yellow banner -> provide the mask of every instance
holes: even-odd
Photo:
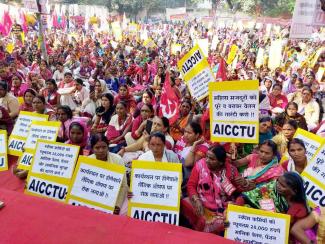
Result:
[[[234,60],[236,56],[238,50],[238,46],[236,45],[232,45],[230,51],[228,55],[227,62],[226,60],[227,64],[231,64]]]
[[[3,171],[8,170],[8,165],[7,150],[8,152],[7,145],[7,131],[3,130],[0,130],[0,171]]]

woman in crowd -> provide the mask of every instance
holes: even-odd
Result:
[[[154,110],[152,105],[150,104],[143,104],[141,108],[141,115],[134,119],[134,120],[132,124],[132,128],[131,133],[128,133],[125,138],[128,146],[132,144],[140,138],[143,134],[146,128],[147,124],[147,120],[151,120],[154,114]]]
[[[126,134],[131,130],[132,122],[133,119],[131,114],[127,112],[127,105],[123,102],[121,101],[116,104],[116,114],[112,116],[111,121],[110,119],[109,125],[105,134],[110,143],[110,144],[109,148],[110,152],[116,153],[119,152],[122,147],[126,146],[125,137]]]
[[[137,118],[141,113],[141,109],[144,104],[146,105],[150,105],[154,106],[155,104],[154,97],[153,93],[149,90],[146,90],[142,95],[142,99],[140,103],[137,104],[137,107],[133,115],[134,118]]]
[[[37,96],[37,92],[34,90],[30,88],[28,88],[25,92],[23,98],[24,101],[23,102],[20,106],[19,109],[21,111],[33,112],[34,110],[33,105],[32,107],[32,102],[35,96]]]
[[[245,193],[235,201],[237,204],[241,205],[245,204],[253,208],[262,209],[279,213],[287,214],[291,216],[291,225],[295,223],[296,221],[305,217],[308,215],[309,209],[307,202],[303,179],[301,177],[298,173],[294,172],[286,172],[276,180],[271,181],[261,187]],[[266,199],[268,204],[264,204]]]
[[[288,142],[287,149],[288,147],[289,160],[284,161],[281,165],[284,169],[285,171],[292,172],[292,171],[301,174],[304,170],[307,165],[308,161],[306,155],[306,149],[304,143],[301,139],[295,138],[294,138]]]
[[[101,95],[101,106],[96,109],[96,114],[95,118],[94,123],[91,129],[93,134],[94,133],[104,133],[107,129],[111,119],[115,111],[114,103],[114,99],[113,95],[109,93],[106,93]]]
[[[120,85],[117,96],[116,95],[114,104],[117,105],[117,103],[122,102],[127,105],[127,112],[133,114],[137,106],[136,102],[132,94],[130,94],[128,86],[125,84],[121,84],[123,85]]]
[[[303,115],[306,120],[308,129],[311,130],[317,127],[319,123],[320,113],[320,107],[319,105],[313,97],[313,93],[310,87],[306,86],[302,89],[302,99],[298,104],[298,110],[299,114]]]
[[[274,135],[272,129],[272,121],[271,117],[267,116],[259,119],[259,144],[263,143],[264,141],[272,139],[273,135]]]
[[[40,70],[39,72],[42,78],[42,79],[47,80],[52,78],[52,73],[50,69],[48,69],[48,66],[46,61],[45,60],[41,60],[40,67],[39,65]]]
[[[56,120],[55,111],[52,109],[47,105],[44,97],[40,95],[38,95],[33,98],[32,105],[35,113],[49,115],[48,121],[54,121]]]
[[[103,134],[99,133],[91,136],[90,141],[91,149],[93,153],[93,154],[88,157],[93,158],[94,158],[98,160],[104,161],[108,163],[119,165],[124,167],[124,164],[121,157],[119,155],[109,152],[109,142]],[[124,176],[120,190],[117,198],[116,205],[114,210],[114,214],[126,215],[127,213],[127,198],[128,188],[129,190],[127,183],[126,176]]]
[[[237,160],[233,161],[233,163],[237,168],[247,166],[246,170],[243,172],[242,176],[250,181],[244,182],[251,186],[251,189],[258,188],[261,184],[266,183],[275,179],[282,175],[284,171],[282,167],[278,164],[277,151],[277,146],[274,142],[270,140],[266,140],[261,144],[259,145],[258,152],[247,156],[247,157]],[[237,183],[240,184],[244,184],[239,179]]]
[[[269,77],[265,77],[262,82],[261,88],[262,94],[267,95],[271,94],[271,92],[273,88],[274,85],[276,84],[274,80],[272,79],[274,78]]]
[[[104,94],[109,93],[109,89],[108,91],[107,86],[104,80],[95,80],[95,86],[94,84],[95,88],[95,99],[97,106],[101,106],[101,96]]]
[[[60,142],[64,142],[68,140],[69,134],[69,126],[70,126],[73,115],[73,113],[71,109],[67,106],[60,106],[58,107],[57,108],[57,113],[56,111],[57,120],[61,122],[61,125],[58,134],[57,141]]]
[[[18,75],[13,75],[11,79],[12,81],[11,92],[14,96],[18,98],[19,97],[23,97],[24,94],[28,87],[28,84],[24,83],[23,82],[22,77]]]
[[[60,97],[60,104],[62,105],[66,105],[68,106],[74,111],[76,107],[76,105],[73,99],[73,94],[75,89],[74,85],[74,81],[72,75],[73,74],[69,71],[66,71],[64,75],[64,80],[59,83],[58,86],[58,92],[61,96]]]
[[[186,126],[190,123],[193,117],[193,114],[191,113],[192,105],[190,101],[188,100],[184,100],[181,104],[179,111],[179,117],[171,126],[171,135],[175,141],[176,141],[180,140],[184,133],[184,130]]]
[[[275,127],[277,131],[281,131],[282,126],[283,128],[284,123],[290,120],[295,120],[297,123],[299,128],[306,130],[308,130],[306,121],[304,117],[300,114],[298,112],[298,105],[294,102],[289,102],[286,107],[284,112],[276,116],[275,121]]]
[[[288,142],[292,140],[295,133],[298,128],[297,122],[294,120],[290,120],[286,122],[285,122],[282,128],[280,133],[279,133],[271,139],[277,144],[278,151],[281,157],[283,155],[287,152],[287,148]]]
[[[161,162],[179,163],[179,160],[176,154],[171,150],[166,149],[166,139],[165,135],[161,132],[154,132],[150,134],[148,146],[150,150],[139,156],[138,160]]]
[[[82,104],[82,102],[88,98],[89,98],[89,92],[87,88],[86,88],[82,79],[77,78],[74,82],[74,88],[75,86],[73,100],[75,103],[77,107],[75,108],[79,111]]]
[[[228,203],[233,202],[235,199],[237,189],[234,180],[238,175],[237,169],[227,161],[227,157],[225,149],[220,146],[209,148],[206,154],[206,158],[199,161],[194,166],[187,184],[188,197],[183,199],[181,202],[181,213],[195,230],[219,234],[225,229],[225,222],[224,213],[227,207]]]
[[[203,131],[199,123],[192,122],[185,127],[184,136],[180,140],[176,141],[176,144],[174,150],[178,156],[180,160],[183,165],[183,184],[185,187],[190,174],[195,162],[205,157],[209,147],[202,136]]]
[[[54,108],[58,107],[60,104],[60,94],[58,93],[58,89],[57,84],[54,79],[48,79],[46,82],[46,88],[45,88],[41,91],[41,95],[45,97],[46,102],[52,106]]]
[[[304,244],[325,243],[325,208],[323,207],[317,207],[306,217],[305,218],[298,221],[294,224],[290,231],[290,234],[295,238],[298,243]],[[317,237],[315,234],[315,230],[317,225]]]
[[[276,84],[274,85],[273,86],[272,91],[269,95],[269,97],[271,109],[272,114],[275,115],[279,114],[283,112],[288,103],[287,97],[286,96],[281,94],[282,90],[282,86],[280,84]]]
[[[79,155],[81,155],[88,156],[90,152],[88,151],[86,147],[88,142],[89,130],[85,122],[86,121],[81,118],[77,119],[73,119],[70,124],[69,126],[68,133],[68,140],[65,142],[68,144],[75,145],[80,147]]]

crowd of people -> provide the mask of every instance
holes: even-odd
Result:
[[[146,31],[155,44],[149,47],[144,45],[138,34],[124,32],[122,40],[116,40],[113,34],[80,29],[70,30],[77,35],[70,36],[69,31],[49,30],[45,36],[47,57],[42,56],[36,35],[27,34],[24,42],[14,34],[0,39],[0,129],[7,130],[10,135],[20,110],[49,115],[49,121],[60,121],[61,125],[57,141],[80,146],[80,154],[126,167],[129,175],[133,160],[182,163],[183,175],[180,220],[181,225],[200,231],[222,235],[227,225],[225,214],[229,203],[291,215],[290,242],[295,243],[310,243],[318,238],[318,243],[325,241],[325,209],[319,207],[312,209],[308,204],[301,174],[308,163],[304,142],[293,137],[298,127],[325,138],[325,123],[323,119],[325,104],[324,74],[319,71],[325,66],[325,58],[323,33],[319,32],[316,38],[304,41],[289,40],[288,28],[281,27],[280,31],[267,32],[265,27],[241,30],[214,25],[209,29],[197,20],[182,24],[159,24],[143,25],[141,31]],[[213,37],[218,39],[215,47],[210,46],[207,59],[216,77],[216,82],[231,80],[260,80],[260,93],[259,144],[214,143],[210,139],[210,122],[208,97],[200,101],[193,100],[176,63],[191,49],[194,40],[208,38],[211,44]],[[177,120],[172,122],[160,112],[160,100],[167,78],[179,101],[179,112]],[[259,48],[264,48],[267,55],[272,39],[281,39],[283,43],[281,66],[273,70],[268,68],[268,56],[264,55],[262,65],[255,65]],[[130,178],[126,177],[116,202],[115,214],[126,214],[127,199],[133,196],[128,187]],[[239,47],[235,63],[226,64],[228,52],[234,43]],[[29,171],[17,169],[15,163],[11,167],[12,173],[24,181]],[[269,210],[261,203],[262,199],[272,199],[274,206]],[[182,44],[181,51],[172,52],[172,43]],[[5,46],[12,41],[16,45],[10,53]],[[283,155],[288,156],[289,160],[279,163]],[[320,49],[316,57],[309,58]]]

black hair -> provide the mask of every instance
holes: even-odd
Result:
[[[61,105],[57,107],[57,111],[60,109],[64,111],[67,115],[68,119],[72,119],[73,115],[73,113],[70,107],[66,105]]]
[[[62,62],[57,62],[56,65],[58,65],[63,66]]]
[[[121,104],[123,107],[127,109],[127,105],[126,102],[122,101],[119,101],[116,105],[117,107],[117,104]]]
[[[166,138],[164,134],[160,132],[154,132],[150,134],[149,141],[150,143],[150,140],[154,137],[160,138],[165,145],[166,139]]]
[[[5,90],[8,91],[8,84],[4,81],[0,81],[0,87]]]
[[[209,151],[213,152],[219,162],[225,163],[226,161],[227,156],[226,151],[222,146],[218,145],[219,146],[214,146],[209,148]]]
[[[77,127],[84,133],[85,133],[84,128],[79,122],[75,121],[76,122],[72,122],[69,127],[69,135],[70,133],[70,132],[72,128],[72,127],[76,126]]]
[[[103,141],[104,142],[108,145],[109,145],[109,142],[106,136],[102,133],[95,133],[97,134],[93,134],[90,139],[90,145],[92,149],[99,141]]]
[[[37,96],[37,92],[33,89],[30,88],[26,89],[24,93],[24,98],[27,92],[31,93],[34,97]]]
[[[162,118],[161,116],[161,119],[165,128],[167,128],[167,132],[169,133],[170,129],[169,119],[163,116]]]
[[[287,110],[289,106],[293,106],[297,109],[295,110],[298,110],[298,106],[297,103],[293,102],[289,102],[286,106],[285,109],[286,114],[287,112]]]
[[[282,85],[278,83],[277,83],[273,85],[272,89],[273,91],[274,87],[279,87],[282,91]]]
[[[44,96],[40,95],[36,95],[33,99],[37,98],[42,101],[43,104],[46,104],[46,101]]]
[[[152,104],[143,104],[141,108],[144,106],[147,106],[152,113],[154,113],[154,109]]]
[[[295,195],[292,200],[298,203],[304,203],[306,208],[307,208],[306,203],[307,199],[306,198],[306,194],[304,186],[304,182],[302,178],[298,173],[294,172],[285,172],[283,176],[285,179],[287,185],[295,192]]]
[[[192,109],[192,104],[190,100],[186,99],[182,101],[181,104],[185,103],[189,104],[191,109]]]
[[[287,143],[288,152],[290,149],[292,144],[297,144],[301,145],[306,151],[306,148],[304,143],[305,142],[298,138],[294,138]]]
[[[310,86],[305,86],[302,88],[302,92],[306,90],[311,93],[312,96],[313,92]]]
[[[46,81],[47,84],[49,82],[54,85],[56,91],[58,88],[56,82],[54,79],[49,79],[47,80]]]
[[[197,134],[202,135],[203,133],[203,132],[202,128],[200,124],[196,122],[193,122],[189,123],[189,125],[193,130],[195,134]]]
[[[273,122],[272,121],[271,117],[267,116],[263,117],[262,116],[259,120],[259,123],[267,122],[271,122],[269,121]]]
[[[285,122],[284,123],[282,127],[286,124],[290,125],[292,127],[296,130],[298,129],[298,125],[297,121],[291,119]]]
[[[104,120],[105,124],[109,124],[110,120],[112,116],[115,111],[114,100],[114,96],[110,93],[105,93],[101,95],[101,98],[105,97],[109,100],[110,104],[110,106],[108,110],[102,114],[101,118]]]
[[[272,150],[273,155],[277,155],[277,147],[276,143],[271,140],[267,140],[265,141],[259,145],[259,148],[261,148],[261,146],[265,145],[270,147]]]
[[[153,98],[153,94],[150,90],[146,89],[148,90],[145,90],[143,94],[146,94],[144,93],[148,94],[148,95],[150,98],[151,100]]]

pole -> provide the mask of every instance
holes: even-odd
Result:
[[[39,26],[39,33],[38,40],[40,44],[40,46],[42,58],[48,61],[47,53],[46,48],[44,36],[43,29],[43,25],[41,16],[42,14],[41,4],[40,1],[42,0],[35,0],[37,1],[38,11],[37,15],[37,19]]]

